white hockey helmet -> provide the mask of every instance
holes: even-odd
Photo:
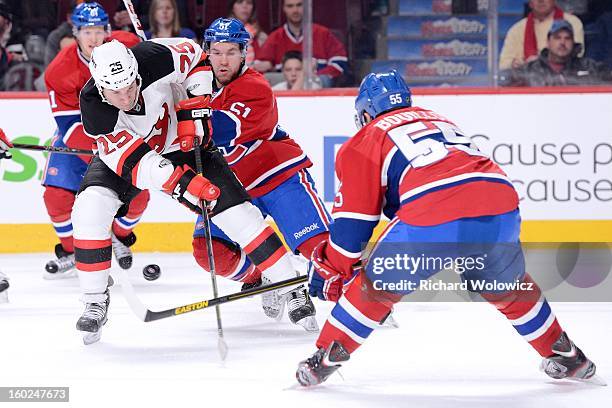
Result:
[[[138,63],[132,51],[119,41],[113,40],[95,48],[93,50],[89,64],[89,69],[97,87],[101,92],[101,88],[114,90],[118,90],[126,87],[132,84],[134,80],[140,79],[138,72]]]

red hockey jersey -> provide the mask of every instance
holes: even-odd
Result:
[[[223,153],[229,165],[251,196],[258,197],[270,191],[301,169],[312,166],[311,162],[301,148],[278,124],[278,112],[275,98],[269,84],[261,74],[249,68],[244,68],[241,75],[228,85],[220,89],[213,97],[212,136],[215,143]]]
[[[344,46],[326,27],[313,23],[312,30],[313,56],[317,62],[317,75],[328,75],[332,77],[337,77],[346,71],[347,65],[347,54]],[[280,70],[283,57],[287,51],[302,51],[303,36],[301,34],[297,37],[290,31],[286,23],[272,32],[262,47],[257,52],[255,56],[256,60],[272,62],[276,70]]]
[[[342,146],[338,153],[336,161],[336,171],[340,184],[332,213],[335,222],[330,226],[330,242],[325,255],[336,268],[348,274],[351,266],[361,257],[362,243],[368,242],[382,212],[391,219],[395,217],[408,224],[418,226],[433,226],[462,218],[501,214],[518,208],[518,196],[511,183],[499,166],[478,150],[454,123],[435,112],[416,107],[394,110],[375,119]]]
[[[91,76],[88,66],[88,61],[83,57],[76,43],[64,49],[54,58],[45,71],[44,77],[53,116],[57,123],[59,136],[64,145],[72,148],[91,149],[93,140],[85,134],[81,120],[79,101],[80,91]],[[138,37],[131,33],[123,31],[112,31],[109,41],[115,39],[130,47],[139,43]]]

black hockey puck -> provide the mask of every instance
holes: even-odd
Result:
[[[160,276],[161,274],[161,270],[159,266],[155,264],[149,264],[143,268],[143,275],[146,280],[151,281],[157,280]]]

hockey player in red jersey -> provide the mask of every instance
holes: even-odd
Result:
[[[309,292],[323,299],[337,301],[316,342],[318,352],[299,364],[296,376],[302,386],[321,384],[345,362],[389,313],[393,304],[415,289],[381,289],[379,276],[418,284],[440,271],[440,267],[419,266],[410,271],[392,266],[386,276],[374,268],[379,260],[392,260],[399,255],[418,256],[441,255],[457,260],[468,255],[485,259],[482,267],[462,272],[461,277],[471,291],[478,292],[507,318],[516,330],[543,358],[541,367],[550,377],[588,379],[595,375],[595,366],[563,331],[540,289],[525,272],[524,260],[519,240],[520,222],[517,193],[503,171],[485,155],[478,150],[453,122],[432,111],[412,106],[410,91],[397,71],[368,75],[362,82],[356,102],[357,120],[363,129],[341,147],[337,157],[336,171],[340,184],[332,213],[335,221],[330,228],[330,238],[315,249],[309,274]],[[378,240],[363,269],[354,274],[354,267],[361,257],[362,243],[367,243],[382,212],[392,220]],[[513,291],[478,290],[476,284],[480,282],[520,283]]]
[[[235,19],[218,18],[205,32],[204,44],[215,78],[212,102],[213,113],[211,122],[213,140],[224,156],[231,168],[263,214],[273,218],[293,253],[302,253],[308,260],[316,244],[327,238],[330,217],[316,191],[313,181],[307,169],[313,165],[300,146],[279,126],[277,104],[270,86],[262,75],[245,65],[246,48],[249,35],[241,22]],[[213,223],[212,232],[214,239],[213,249],[219,274],[230,279],[243,282],[244,289],[262,284],[261,272],[245,255],[245,250],[231,240]],[[195,258],[204,269],[209,270],[204,233],[200,217],[195,231],[193,244]],[[306,328],[313,331],[318,329],[314,318],[308,318],[303,321]],[[275,319],[282,311],[267,308],[267,314]],[[287,299],[290,318],[295,300]],[[308,298],[305,290],[295,295]]]
[[[11,159],[12,156],[9,150],[13,145],[8,139],[3,130],[0,127],[0,161],[3,159]],[[8,302],[8,291],[9,285],[8,278],[5,274],[0,271],[0,303],[4,303]]]
[[[53,116],[57,124],[57,131],[52,146],[91,149],[94,141],[83,130],[79,102],[79,93],[91,75],[88,68],[88,63],[94,48],[109,40],[115,39],[130,47],[139,43],[138,37],[126,31],[110,31],[109,18],[104,9],[96,1],[76,5],[71,17],[76,43],[62,50],[49,65],[45,72],[45,81]],[[75,264],[71,214],[76,194],[91,157],[50,153],[47,163],[42,183],[45,187],[44,202],[60,242],[55,247],[56,259],[49,261],[45,267],[44,278],[51,279],[76,276],[73,272]],[[121,268],[130,269],[132,261],[132,254],[129,248],[135,241],[136,237],[132,231],[146,207],[149,197],[148,191],[143,191],[129,206],[120,210],[113,224],[113,250]]]
[[[186,38],[168,38],[142,42],[130,50],[116,40],[95,48],[89,65],[92,76],[79,95],[85,132],[96,139],[99,154],[94,157],[87,170],[73,209],[75,252],[85,311],[77,323],[77,329],[83,333],[86,344],[98,340],[101,328],[106,321],[109,301],[108,280],[111,261],[111,240],[109,228],[116,210],[133,199],[143,188],[163,191],[195,213],[200,213],[199,200],[210,202],[211,219],[230,240],[245,248],[249,258],[269,281],[276,282],[297,276],[288,255],[279,238],[265,222],[259,210],[251,204],[249,196],[212,142],[204,139],[207,120],[211,116],[209,100],[212,89],[212,72],[206,61],[206,55],[198,44]],[[268,293],[268,306],[278,308],[278,300],[304,289],[304,285],[294,285]],[[302,298],[295,310],[297,315],[312,316],[315,307]],[[203,175],[194,173],[196,152],[202,156]],[[188,98],[175,103],[175,99]]]

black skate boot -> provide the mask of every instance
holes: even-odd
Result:
[[[288,311],[288,316],[292,323],[300,325],[307,331],[312,332],[320,331],[315,317],[316,313],[316,310],[314,305],[303,284],[301,285],[286,295]]]
[[[109,290],[107,289],[104,293],[98,294],[84,294],[81,299],[85,304],[85,309],[82,315],[75,324],[78,331],[82,332],[84,345],[88,345],[94,343],[100,340],[102,327],[106,324],[108,309],[110,302]]]
[[[299,363],[296,373],[296,378],[301,385],[306,387],[320,384],[327,380],[327,378],[341,367],[341,363],[349,361],[350,355],[339,342],[334,341],[327,349],[321,348],[311,357]]]
[[[43,276],[44,278],[49,280],[76,277],[75,268],[75,258],[74,253],[70,253],[64,250],[61,244],[56,244],[54,251],[56,255],[57,259],[49,261],[45,266],[45,272]]]
[[[256,288],[262,285],[262,280],[260,277],[259,279],[253,282],[249,283],[243,283],[241,290],[243,292],[247,290]]]
[[[594,363],[588,359],[582,351],[570,340],[564,331],[552,346],[552,350],[555,354],[544,359],[541,364],[541,370],[545,372],[550,377],[556,379],[565,379],[563,378],[582,380],[588,380],[595,377],[596,367]]]
[[[10,285],[9,286],[8,278],[4,273],[0,272],[0,303],[7,303],[8,301],[8,289]]]
[[[115,236],[115,234],[112,234],[112,247],[115,257],[118,262],[120,267],[126,270],[131,268],[133,261],[132,250],[131,252],[130,248],[136,241],[136,236],[132,231],[127,237],[121,238]]]

